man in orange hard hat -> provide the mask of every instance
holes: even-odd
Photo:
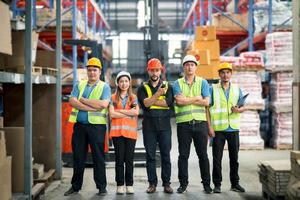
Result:
[[[162,170],[161,173],[162,183],[165,193],[173,193],[173,190],[170,185],[171,169],[170,153],[171,147],[171,125],[170,123],[171,109],[173,105],[173,94],[171,85],[167,82],[160,79],[161,74],[163,67],[159,59],[153,58],[148,61],[147,70],[149,76],[149,80],[141,85],[138,89],[137,96],[142,109],[143,109],[143,139],[146,152],[146,164],[149,186],[146,192],[149,193],[155,193],[157,184],[156,163],[155,157],[157,142],[159,146],[161,158],[161,166]]]
[[[99,79],[101,74],[102,64],[98,58],[90,58],[87,63],[87,72],[88,80],[81,81],[73,87],[69,101],[73,108],[70,116],[69,121],[74,123],[72,139],[73,161],[73,175],[71,183],[73,185],[63,195],[68,196],[78,193],[82,186],[86,157],[87,157],[88,145],[90,146],[94,165],[93,164],[94,172],[94,180],[99,191],[98,195],[105,195],[107,192],[106,187],[107,183],[106,178],[105,160],[104,149],[106,128],[107,120],[106,122],[107,108],[110,100],[111,90],[107,83],[104,82]]]

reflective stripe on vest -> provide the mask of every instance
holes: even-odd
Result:
[[[152,97],[153,96],[150,86],[149,87],[148,83],[144,83],[144,86],[146,90],[148,97]],[[169,109],[169,107],[165,107],[152,105],[151,107],[150,105],[150,109]],[[159,95],[158,100],[164,100],[166,98],[163,94],[162,96],[160,96]],[[163,81],[163,84],[167,85],[166,86],[167,89],[168,87],[168,83],[167,81]]]
[[[107,108],[105,108],[100,111],[92,112],[88,112],[88,122],[91,124],[106,124]],[[99,100],[102,94],[104,86],[104,82],[103,82],[99,80],[97,84],[92,91],[89,96],[88,99],[95,99]],[[85,81],[80,81],[78,85],[79,90],[79,94],[78,98],[79,100],[82,96],[86,86],[87,86],[88,82],[87,80],[83,80]],[[77,120],[77,116],[79,111],[75,108],[73,108],[70,116],[69,119],[70,122],[76,122]]]
[[[122,136],[127,138],[136,139],[137,139],[137,117],[126,117],[122,118],[112,118],[111,120],[110,137],[118,137]],[[128,110],[132,109],[131,106],[136,100],[136,96],[134,96],[133,100],[130,102],[127,102],[125,106],[125,108],[123,108],[121,100],[119,99],[118,103],[117,101],[116,103],[116,94],[114,94],[111,96],[113,103],[114,101],[114,108],[116,111],[122,109]],[[128,101],[129,101],[129,96],[127,100]]]
[[[231,107],[236,105],[238,101],[239,97],[239,88],[237,85],[233,84],[230,85],[229,96],[228,101],[227,99],[224,91],[221,85],[219,84],[214,84],[213,87],[213,101],[214,99],[213,105],[210,109],[211,121],[212,126],[215,131],[223,131],[229,128],[229,126],[234,129],[239,129],[240,125],[240,113],[232,113],[231,108]]]
[[[180,106],[175,104],[175,107],[176,123],[188,122],[194,119],[196,120],[207,121],[206,116],[205,107],[203,106],[196,105],[192,104],[183,106]],[[185,82],[184,77],[179,79],[178,78],[178,82],[183,95],[186,97],[192,97],[201,95],[202,81],[203,79],[199,77],[195,77],[195,79],[191,87]]]

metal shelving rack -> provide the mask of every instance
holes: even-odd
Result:
[[[61,151],[61,92],[62,94],[61,73],[62,59],[65,61],[73,64],[74,81],[76,79],[77,57],[77,52],[79,48],[72,46],[73,56],[72,60],[62,54],[63,50],[62,45],[63,34],[62,29],[62,15],[72,10],[73,14],[72,25],[72,31],[71,38],[76,39],[76,9],[84,7],[85,25],[85,33],[87,33],[88,25],[92,24],[93,33],[100,32],[104,35],[105,33],[102,29],[110,30],[110,27],[98,5],[94,0],[82,0],[78,1],[56,0],[56,17],[48,22],[40,30],[42,34],[45,30],[45,27],[51,23],[56,22],[56,28],[51,37],[52,43],[43,42],[41,39],[38,43],[39,48],[56,52],[56,61],[57,77],[46,75],[38,76],[32,74],[32,36],[33,27],[36,28],[36,5],[42,5],[49,8],[53,8],[54,0],[44,1],[28,0],[18,1],[16,0],[12,2],[11,9],[13,12],[13,18],[15,19],[17,15],[26,13],[25,28],[25,74],[21,74],[5,72],[0,72],[0,83],[23,84],[25,85],[25,90],[24,94],[25,98],[24,125],[24,194],[26,199],[32,199],[32,189],[31,185],[32,181],[32,111],[32,103],[33,84],[55,84],[56,106],[55,114],[56,118],[56,131],[55,135],[56,139],[55,146],[55,158],[56,178],[60,179],[62,174]],[[64,11],[61,10],[61,5],[64,5]],[[85,62],[87,58],[87,55],[85,55]],[[71,5],[67,3],[71,1]],[[104,3],[106,1],[100,1]]]
[[[221,8],[219,7],[228,5],[226,3],[220,4],[223,2],[213,0],[194,0],[192,3],[192,0],[185,0],[186,4],[191,6],[190,7],[188,12],[186,9],[184,14],[186,17],[181,28],[182,30],[187,28],[187,32],[190,36],[193,34],[193,30],[194,26],[199,25],[212,25],[212,15],[213,11],[216,11],[222,15],[230,19],[234,23],[242,27],[245,31],[236,32],[226,31],[217,31],[217,37],[220,41],[221,48],[222,50],[222,39],[226,39],[233,38],[230,42],[232,48],[223,49],[222,55],[225,55],[229,52],[234,50],[243,51],[246,49],[249,51],[254,51],[254,45],[258,43],[264,43],[265,35],[272,32],[272,0],[268,0],[268,8],[264,8],[268,10],[268,28],[267,32],[264,32],[254,36],[254,25],[253,12],[258,9],[265,9],[263,8],[258,8],[254,6],[254,0],[248,0],[248,29],[244,28],[241,24],[225,14]],[[234,12],[238,14],[238,6],[239,0],[234,0]],[[280,26],[286,24],[292,18],[287,18]]]

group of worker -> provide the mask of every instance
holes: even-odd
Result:
[[[147,68],[149,79],[139,87],[136,95],[132,92],[131,75],[127,72],[123,71],[118,74],[115,80],[116,90],[112,96],[109,85],[99,79],[102,67],[100,60],[96,58],[89,59],[87,63],[87,72],[88,80],[79,82],[73,89],[69,101],[73,109],[70,116],[70,122],[74,122],[72,141],[73,157],[73,175],[70,189],[63,194],[67,196],[78,193],[82,186],[86,159],[89,145],[91,149],[94,172],[94,180],[99,191],[98,195],[107,195],[106,185],[105,154],[104,149],[107,124],[107,114],[111,119],[109,135],[113,142],[115,153],[115,180],[117,185],[116,194],[134,194],[133,173],[134,167],[133,163],[135,146],[137,137],[139,106],[143,111],[143,120],[142,124],[143,140],[146,152],[146,166],[149,185],[146,192],[155,193],[158,182],[156,171],[156,149],[158,144],[161,158],[161,175],[163,191],[169,194],[174,193],[171,184],[171,163],[170,154],[172,143],[171,115],[173,107],[175,111],[179,155],[178,160],[178,177],[180,185],[176,193],[185,193],[189,184],[188,171],[188,161],[190,153],[190,147],[193,140],[199,161],[200,171],[204,192],[208,194],[215,193],[221,193],[222,172],[222,159],[225,142],[227,141],[230,161],[230,173],[231,191],[245,192],[244,188],[239,185],[238,164],[240,113],[245,111],[242,90],[235,84],[231,83],[232,67],[231,63],[220,63],[219,70],[220,83],[209,86],[208,82],[195,74],[198,62],[193,55],[186,55],[182,63],[184,76],[175,81],[173,86],[166,81],[160,79],[163,67],[159,59],[153,58],[148,61]],[[211,188],[210,166],[207,151],[209,137],[213,138],[212,143],[213,166],[212,179],[215,189]]]

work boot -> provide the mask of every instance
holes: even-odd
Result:
[[[177,189],[177,193],[181,194],[187,192],[187,186],[185,185],[179,185],[181,186]]]
[[[210,185],[205,185],[203,186],[204,188],[204,192],[207,194],[211,194],[212,192],[212,187],[211,189]]]
[[[104,188],[98,190],[100,191],[96,194],[100,196],[105,196],[107,194],[107,190]]]
[[[168,184],[164,186],[164,193],[172,194],[173,192],[173,190],[169,184]]]
[[[154,185],[149,185],[149,186],[146,191],[146,192],[150,194],[151,193],[155,193],[156,191],[156,186]]]
[[[233,191],[243,193],[245,192],[245,189],[241,186],[238,184],[234,185],[231,186],[231,191]]]
[[[221,187],[219,186],[215,186],[213,190],[214,193],[221,193]]]
[[[64,196],[69,196],[74,195],[78,193],[78,190],[74,190],[73,187],[70,187],[69,190],[64,193]]]

